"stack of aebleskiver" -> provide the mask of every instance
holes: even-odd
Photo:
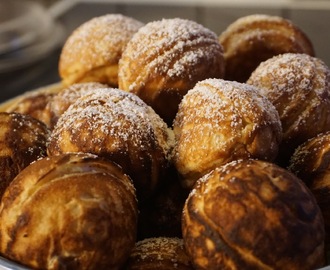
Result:
[[[92,20],[80,26],[69,38],[63,49],[59,65],[63,83],[56,93],[35,93],[7,108],[7,114],[15,112],[30,114],[35,109],[34,119],[43,127],[47,138],[43,142],[43,152],[11,181],[3,196],[0,212],[0,251],[3,256],[32,268],[51,269],[150,269],[171,267],[181,269],[309,269],[324,266],[324,221],[319,207],[312,193],[300,179],[283,167],[297,146],[315,135],[329,130],[329,70],[323,62],[313,56],[314,51],[307,37],[293,23],[278,17],[255,15],[243,19],[227,29],[220,38],[210,30],[195,22],[182,19],[165,19],[145,24],[118,14],[109,14]],[[235,66],[238,60],[229,52],[240,52],[240,61],[246,61],[255,50],[264,56],[253,60],[262,62],[244,83],[228,80],[229,66]],[[238,34],[237,40],[249,39],[247,43],[229,43]],[[233,45],[251,44],[247,51],[239,47],[229,48]],[[283,39],[282,48],[271,43]]]

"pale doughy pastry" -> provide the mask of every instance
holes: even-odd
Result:
[[[160,237],[154,238],[148,238],[143,240],[136,243],[135,247],[129,257],[127,265],[125,269],[128,270],[156,270],[154,269],[163,270],[175,269],[180,270],[193,270],[190,260],[186,253],[182,239],[178,238]]]
[[[46,143],[50,132],[45,124],[30,116],[12,112],[13,113],[0,112],[0,192],[0,198],[9,184],[17,174],[18,174],[27,166],[32,162],[42,157],[46,156]]]
[[[65,154],[41,159],[30,165],[16,177],[8,188],[2,200],[0,208],[0,249],[1,255],[34,269],[121,269],[135,244],[137,216],[137,203],[134,188],[130,178],[115,164],[90,154]]]
[[[241,160],[231,162],[216,169],[199,179],[187,199],[183,213],[183,238],[186,250],[196,269],[295,269],[299,270],[318,269],[325,264],[324,241],[324,224],[321,212],[310,190],[294,175],[288,171],[272,163],[258,160]]]
[[[62,49],[59,62],[59,73],[65,86],[80,82],[85,82],[94,81],[108,84],[114,87],[118,87],[118,62],[127,43],[133,34],[144,24],[134,19],[120,14],[109,14],[93,18],[78,27],[67,39]]]
[[[260,93],[269,99],[277,109],[281,120],[283,131],[283,141],[280,147],[280,151],[278,160],[279,164],[287,165],[288,160],[297,146],[320,133],[330,130],[330,70],[322,60],[305,54],[298,54],[288,53],[276,56],[260,64],[250,77],[247,83],[255,86],[260,89]]]
[[[172,131],[157,114],[136,95],[118,89],[110,88],[101,88],[96,91],[93,91],[79,98],[62,114],[54,128],[49,141],[48,148],[48,155],[55,155],[68,152],[86,152],[96,154],[109,159],[120,165],[123,169],[133,180],[140,201],[144,200],[156,190],[168,168],[171,157],[171,153],[174,141]]]
[[[193,21],[176,18],[150,22],[139,29],[139,30],[128,43],[119,62],[119,88],[136,94],[148,104],[170,125],[171,125],[177,111],[178,105],[184,95],[199,81],[208,78],[222,78],[224,74],[224,66],[223,51],[221,46],[215,33],[199,24]]]
[[[291,21],[278,16],[274,16],[262,14],[254,14],[240,18],[228,26],[226,30],[219,35],[219,40],[224,49],[224,54],[226,66],[225,79],[245,82],[249,77],[255,68],[262,62],[276,55],[290,52],[293,53],[305,53],[314,56],[314,48],[308,36],[296,25]]]
[[[256,88],[250,85],[218,79],[207,79],[196,84],[196,86],[185,95],[181,103],[173,125],[176,141],[174,152],[174,162],[182,178],[182,182],[185,187],[191,188],[197,179],[213,168],[236,159],[249,158],[255,158],[272,161],[276,158],[282,135],[281,123],[277,111],[267,98],[261,96]]]

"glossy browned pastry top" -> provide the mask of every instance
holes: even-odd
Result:
[[[321,133],[313,138],[310,139],[304,143],[297,147],[290,160],[288,168],[306,183],[315,197],[324,217],[326,237],[326,251],[330,250],[330,177],[330,131],[325,133]]]
[[[32,117],[37,119],[47,125],[47,127],[50,127],[51,115],[49,110],[47,106],[48,104],[52,99],[55,94],[56,93],[48,92],[50,93],[44,92],[31,92],[28,94],[26,94],[24,98],[23,98],[13,106],[12,106],[5,111],[9,112],[13,112],[30,115]]]
[[[224,49],[224,54],[226,66],[225,78],[229,80],[233,80],[241,82],[245,82],[256,67],[262,62],[276,55],[290,52],[293,53],[305,53],[314,56],[314,48],[308,36],[296,25],[291,21],[281,17],[262,14],[254,14],[239,18],[227,27],[227,29],[219,35],[219,40]]]
[[[118,87],[118,62],[127,43],[133,34],[144,24],[134,19],[120,14],[106,14],[106,15],[95,17],[79,26],[67,39],[62,49],[59,62],[59,73],[65,86],[70,85],[74,83],[92,81],[106,83],[114,87]]]
[[[42,157],[46,156],[46,143],[49,136],[50,132],[45,124],[30,116],[12,112],[13,113],[0,112],[0,192],[0,198],[7,187],[16,175],[32,162]]]
[[[130,178],[122,172],[116,164],[101,159],[94,155],[86,154],[66,154],[40,159],[29,166],[17,176],[7,190],[2,200],[0,208],[0,254],[5,257],[34,269],[119,269],[126,260],[135,244],[137,216],[137,202],[133,185]]]
[[[297,147],[294,152],[290,159],[289,170],[296,174],[300,178],[309,186],[312,185],[315,180],[323,175],[326,176],[330,167],[330,132],[324,132],[326,133],[321,133],[305,142]]]
[[[198,269],[307,269],[317,269],[323,266],[325,262],[324,243],[324,224],[321,212],[310,190],[294,175],[288,171],[272,163],[258,160],[242,160],[231,162],[214,170],[199,180],[187,199],[183,213],[183,237],[187,253]]]

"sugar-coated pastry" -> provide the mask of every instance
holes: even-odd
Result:
[[[326,64],[320,59],[304,54],[297,54],[289,53],[276,56],[260,64],[248,80],[248,84],[254,85],[260,89],[260,93],[269,99],[277,109],[281,120],[283,131],[283,141],[280,147],[279,159],[279,163],[286,165],[289,158],[296,147],[302,143],[320,133],[330,130],[330,70]]]
[[[65,86],[70,85],[74,83],[94,81],[108,84],[114,87],[118,87],[118,62],[127,43],[133,34],[144,24],[134,19],[120,14],[107,14],[99,17],[95,17],[79,26],[67,39],[61,51],[59,63],[59,73]]]
[[[2,256],[34,269],[121,269],[135,244],[137,215],[137,203],[134,188],[130,178],[115,164],[90,154],[66,154],[40,159],[30,165],[15,178],[4,194],[0,208],[0,252]]]
[[[84,83],[76,83],[65,88],[55,95],[49,101],[47,105],[47,110],[49,111],[50,119],[50,127],[53,128],[58,120],[58,119],[70,105],[76,101],[76,99],[84,95],[90,91],[93,91],[99,88],[107,88],[107,85],[96,82],[86,82]]]
[[[308,36],[296,25],[291,21],[282,17],[263,14],[254,14],[239,18],[227,27],[225,31],[220,34],[219,41],[223,47],[226,66],[225,71],[225,79],[245,82],[257,66],[262,62],[276,55],[287,53],[305,53],[314,56],[314,48]]]
[[[139,29],[138,31],[128,43],[119,62],[119,88],[136,94],[148,104],[170,125],[171,125],[177,111],[178,105],[184,95],[199,81],[208,78],[222,78],[224,74],[224,66],[223,51],[221,45],[219,44],[217,35],[210,30],[193,21],[176,18],[150,22]]]
[[[0,192],[0,199],[7,187],[16,175],[32,162],[42,157],[46,156],[46,143],[50,132],[45,124],[30,116],[12,112],[13,113],[0,112]]]
[[[180,104],[178,113],[174,121],[173,128],[176,140],[174,152],[174,162],[183,179],[183,183],[185,187],[191,188],[197,179],[215,167],[236,159],[255,158],[271,161],[275,159],[282,136],[281,123],[276,109],[266,98],[261,96],[256,88],[246,84],[218,79],[207,79],[196,84],[194,88],[187,93]]]
[[[330,158],[329,160],[330,152],[330,131],[325,133],[322,133],[310,139],[296,148],[296,149],[290,160],[289,166],[288,168],[308,185],[315,197],[324,217],[326,238],[326,242],[327,250],[330,250]]]
[[[170,237],[156,237],[154,238],[147,238],[136,243],[134,248],[131,253],[127,263],[126,270],[156,270],[154,269],[163,270],[175,269],[180,270],[192,270],[194,269],[190,263],[190,259],[187,255],[184,247],[182,239],[178,238]]]
[[[110,159],[120,165],[123,169],[133,180],[140,201],[152,194],[160,184],[161,180],[168,168],[174,141],[173,133],[151,107],[147,105],[137,96],[131,93],[112,88],[101,88],[97,91],[93,91],[79,98],[62,114],[54,128],[50,138],[47,151],[49,155],[55,155],[67,152],[86,152],[95,154]]]
[[[183,239],[186,250],[196,269],[300,269],[317,269],[323,266],[325,262],[324,243],[324,224],[321,212],[312,194],[299,178],[283,168],[269,162],[257,160],[241,160],[233,161],[215,169],[198,180],[195,187],[191,192],[185,204],[183,215]]]

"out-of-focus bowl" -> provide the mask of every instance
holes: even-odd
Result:
[[[27,0],[0,0],[0,73],[8,72],[22,67],[41,59],[44,57],[63,42],[64,32],[61,26],[55,22],[53,18],[48,11],[41,5],[39,3]]]

